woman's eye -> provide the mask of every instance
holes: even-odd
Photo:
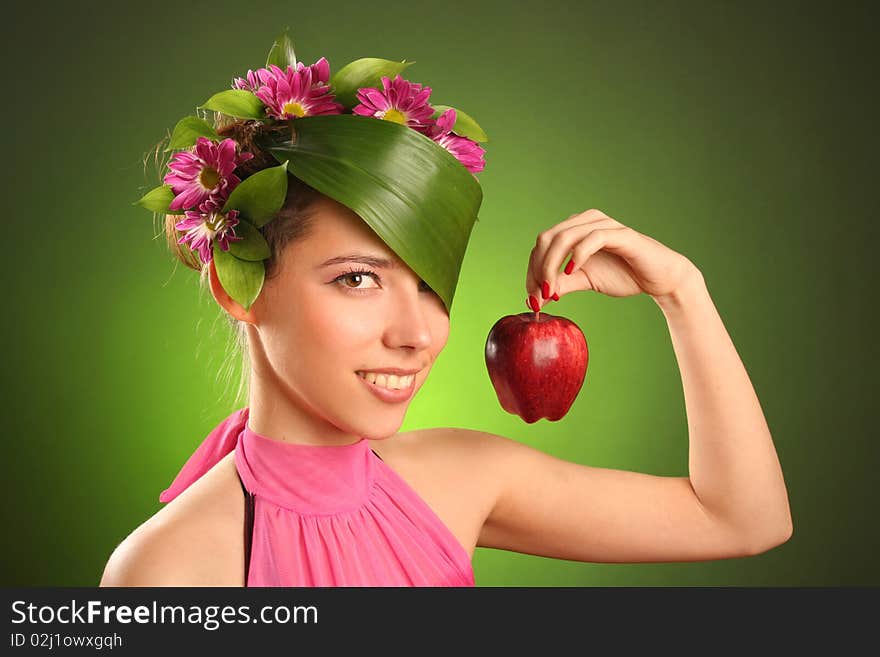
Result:
[[[344,287],[354,290],[360,290],[371,289],[368,287],[364,287],[359,285],[365,280],[366,276],[378,281],[378,277],[375,273],[368,271],[355,271],[351,272],[348,272],[336,278],[335,281],[344,281]]]
[[[380,280],[378,275],[374,272],[366,270],[360,270],[343,273],[333,281],[342,283],[345,288],[355,291],[364,291],[370,289],[378,289],[378,285],[367,287],[361,285],[366,278],[372,278],[377,284]],[[424,281],[420,279],[419,286],[419,290],[423,292],[435,293],[433,289]]]

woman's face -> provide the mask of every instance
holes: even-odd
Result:
[[[252,390],[271,399],[270,406],[292,425],[307,423],[302,428],[324,433],[326,438],[341,441],[346,436],[375,439],[389,437],[399,430],[412,397],[422,386],[434,362],[448,340],[449,318],[443,301],[349,208],[331,199],[322,198],[314,203],[310,235],[285,247],[276,277],[267,280],[253,308],[254,323],[249,327],[253,371]],[[397,393],[407,399],[382,399],[381,389],[394,384],[394,380],[370,384],[357,373],[390,368],[416,370],[411,394]],[[406,388],[406,379],[397,381],[397,387]]]

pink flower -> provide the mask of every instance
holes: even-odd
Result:
[[[471,173],[481,172],[485,168],[484,156],[485,150],[475,141],[455,134],[452,129],[456,121],[456,111],[452,107],[437,118],[436,123],[428,129],[426,135],[452,153]]]
[[[221,206],[215,199],[209,199],[200,205],[198,210],[186,210],[185,219],[175,224],[175,228],[186,233],[178,241],[179,245],[189,241],[191,250],[198,250],[201,261],[205,264],[209,264],[213,258],[212,242],[216,239],[222,249],[228,251],[230,241],[239,241],[244,238],[236,236],[233,229],[239,223],[237,210],[230,210],[225,214],[220,212]]]
[[[267,115],[282,120],[306,116],[330,114],[341,114],[344,109],[343,105],[334,101],[334,96],[328,83],[330,73],[329,64],[323,57],[309,67],[298,61],[296,69],[289,65],[285,71],[273,64],[256,72],[262,84],[254,93],[266,106]]]
[[[225,139],[218,143],[204,137],[199,137],[193,149],[176,153],[168,165],[171,172],[164,177],[164,182],[172,187],[172,191],[176,195],[168,208],[172,210],[196,207],[210,197],[225,197],[241,180],[232,173],[238,165],[253,158],[253,154],[246,152],[237,153],[237,143],[232,139]]]
[[[357,90],[357,99],[361,102],[352,109],[352,113],[363,116],[374,117],[402,124],[424,133],[431,124],[431,117],[434,111],[427,101],[431,93],[431,88],[404,80],[399,74],[392,82],[386,75],[381,78],[383,90],[367,87]]]
[[[252,70],[248,70],[245,78],[234,78],[232,85],[233,89],[238,89],[255,92],[262,84],[259,78],[259,69],[256,73]]]

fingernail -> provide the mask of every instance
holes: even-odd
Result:
[[[531,309],[535,312],[540,312],[540,306],[537,298],[530,294],[529,298],[529,302]]]
[[[549,284],[547,281],[543,281],[542,284],[542,298],[544,299],[548,299],[550,295],[549,288]]]
[[[570,275],[574,267],[573,261],[571,258],[565,267],[564,272],[564,273],[568,275],[569,273]]]
[[[559,297],[558,293],[554,293],[551,298],[552,298],[553,301],[558,301],[560,297]]]
[[[530,298],[531,297],[527,298],[525,303],[526,303],[527,310],[532,310],[531,305]]]

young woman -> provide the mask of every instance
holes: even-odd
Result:
[[[294,61],[289,43],[277,40],[268,58],[287,56],[290,64],[251,71],[205,105],[239,119],[211,126],[198,116],[181,119],[170,141],[178,149],[163,186],[142,197],[142,205],[165,215],[169,243],[184,263],[199,271],[241,338],[249,377],[248,406],[232,413],[209,434],[159,500],[168,504],[131,533],[112,553],[100,583],[105,586],[469,586],[475,583],[470,561],[476,546],[589,562],[694,561],[756,555],[788,540],[793,530],[783,475],[760,404],[697,267],[684,256],[595,209],[579,213],[539,233],[528,264],[525,285],[533,312],[567,294],[590,290],[612,296],[651,295],[665,315],[682,377],[689,428],[689,477],[664,477],[566,462],[504,437],[460,428],[434,428],[399,433],[410,401],[423,385],[449,337],[451,303],[469,231],[483,196],[473,174],[482,170],[482,132],[471,118],[447,108],[435,121],[427,88],[387,74],[406,65],[376,58],[355,61],[332,81],[324,58],[309,67]],[[188,240],[200,261],[180,246]]]
[[[785,485],[771,437],[750,381],[709,295],[699,270],[681,255],[594,209],[574,216],[540,233],[528,264],[527,291],[541,307],[557,295],[591,290],[612,296],[650,294],[665,315],[681,372],[690,431],[689,477],[664,477],[570,463],[501,436],[463,429],[438,428],[398,433],[410,400],[422,386],[447,341],[451,325],[443,303],[349,208],[317,194],[309,207],[277,224],[278,231],[299,233],[277,253],[277,269],[247,312],[227,295],[210,268],[210,287],[220,307],[245,328],[252,367],[247,432],[262,472],[250,472],[232,450],[130,535],[113,553],[100,584],[105,586],[244,585],[245,568],[261,573],[263,583],[417,585],[473,583],[470,559],[477,545],[570,560],[597,562],[695,561],[756,555],[786,541],[793,532]],[[366,541],[353,552],[358,536],[407,541],[384,533],[370,513],[351,521],[359,506],[379,515],[390,507],[362,500],[365,456],[373,469],[389,469],[403,480],[388,484],[390,496],[408,487],[414,532],[429,536],[398,555],[419,564],[418,572],[383,572],[393,566],[372,562],[395,551]],[[247,510],[240,475],[252,478],[268,495],[263,539],[277,542],[264,549],[265,563],[244,565],[248,541],[241,536]],[[403,400],[383,398],[362,375],[387,370],[406,372],[396,385],[404,390]],[[334,525],[310,527],[309,518],[330,519]],[[568,255],[574,264],[569,275],[559,271]],[[271,534],[286,529],[289,546]],[[320,568],[309,565],[307,558],[320,556]],[[304,505],[291,510],[284,506],[289,499]],[[326,460],[329,482],[319,470]]]

